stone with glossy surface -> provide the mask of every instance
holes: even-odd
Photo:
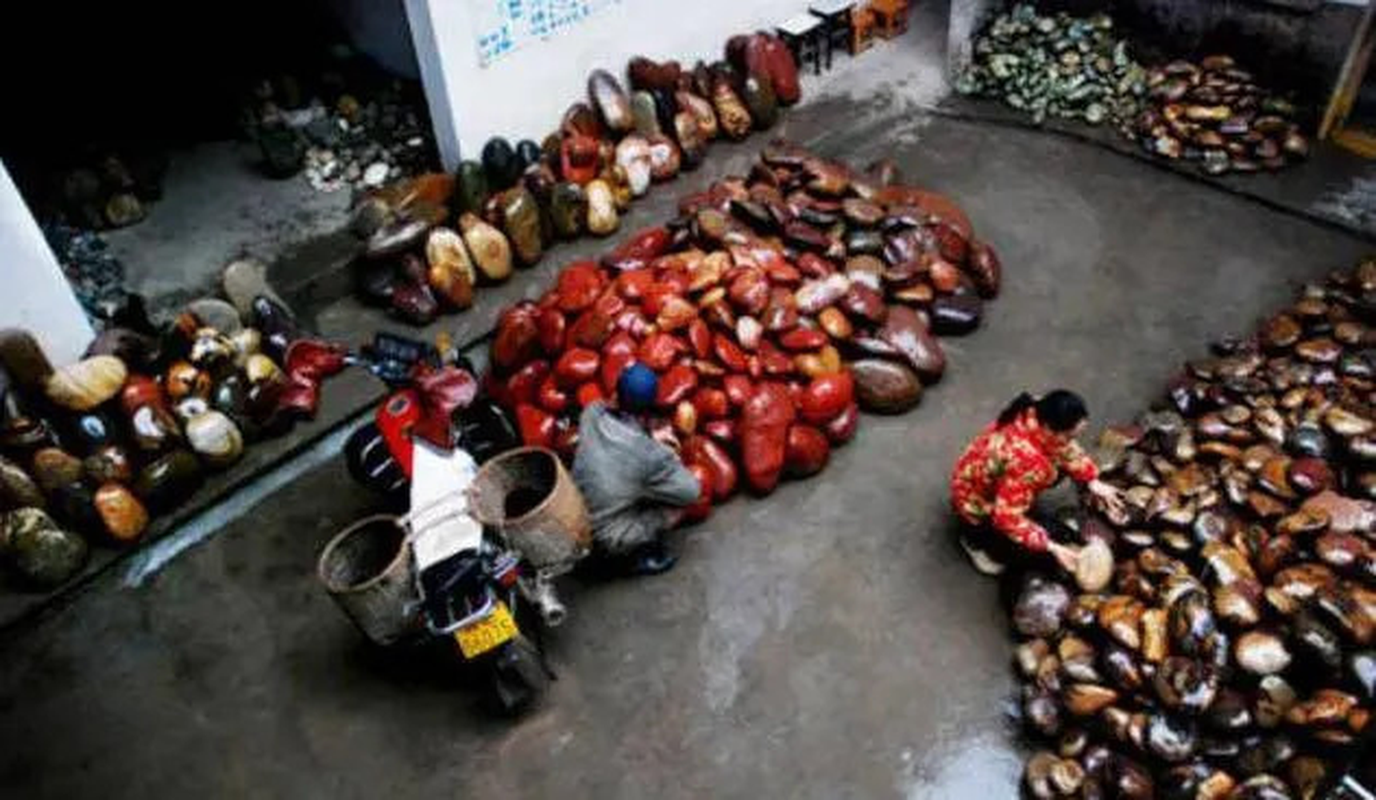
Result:
[[[149,516],[142,504],[132,492],[122,484],[114,482],[107,482],[99,487],[94,496],[94,504],[104,524],[106,533],[117,542],[125,543],[137,540],[147,528]]]
[[[471,213],[465,213],[458,219],[463,240],[478,271],[488,280],[496,282],[504,281],[510,276],[512,269],[512,255],[510,243],[501,231]]]
[[[223,468],[232,464],[242,456],[244,443],[241,432],[229,417],[219,411],[207,410],[187,420],[185,428],[186,441],[196,454],[209,465],[216,468]]]
[[[767,130],[778,121],[778,104],[772,85],[767,78],[751,75],[745,79],[742,88],[742,97],[756,130]]]
[[[5,513],[0,519],[0,540],[3,544],[3,555],[12,567],[27,583],[40,588],[50,588],[64,583],[75,575],[85,564],[88,553],[87,543],[81,537],[60,527],[40,508],[21,508]]]
[[[93,356],[53,372],[47,379],[44,389],[49,399],[58,405],[70,410],[84,411],[94,408],[115,396],[121,390],[128,373],[124,362],[113,356]]]
[[[922,384],[917,374],[909,367],[892,360],[872,358],[863,358],[851,362],[850,366],[855,382],[856,395],[862,409],[874,413],[893,414],[905,412],[919,403],[922,395]]]
[[[585,229],[587,214],[587,201],[583,187],[578,184],[570,182],[561,182],[554,187],[550,202],[550,214],[554,231],[560,238],[567,239],[577,238]]]
[[[753,122],[747,107],[726,79],[717,79],[712,86],[711,101],[716,115],[719,128],[729,139],[740,140],[748,136],[753,126]]]
[[[203,476],[197,458],[185,449],[174,449],[144,466],[139,472],[132,487],[150,510],[156,512],[168,510],[184,500],[200,485]]]
[[[611,188],[605,181],[599,179],[591,182],[586,186],[587,208],[587,230],[594,235],[603,236],[613,233],[619,225],[619,217]]]
[[[929,329],[925,320],[917,311],[905,306],[892,306],[883,325],[878,332],[878,337],[891,346],[901,355],[927,384],[940,380],[945,368],[945,357],[940,345]]]
[[[531,265],[539,261],[543,253],[543,244],[541,232],[540,209],[534,197],[525,187],[518,186],[506,191],[502,196],[503,228],[521,265]]]
[[[27,471],[11,460],[0,456],[0,506],[6,509],[25,506],[42,507],[44,499],[39,487]]]
[[[635,122],[630,103],[621,85],[609,72],[599,69],[590,74],[587,87],[589,96],[607,129],[616,134],[624,134],[633,129]]]

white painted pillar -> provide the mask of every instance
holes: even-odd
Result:
[[[93,330],[36,222],[4,165],[0,161],[0,328],[16,327],[28,329],[39,341],[54,364],[59,366],[78,359],[93,337]]]
[[[476,51],[463,52],[464,33],[471,35],[465,1],[447,2],[428,0],[405,0],[406,13],[441,161],[445,169],[451,172],[456,169],[461,158],[456,112],[457,87],[451,87],[450,81],[461,79],[468,71],[457,62],[476,60]]]
[[[989,0],[951,0],[949,11],[947,53],[947,77],[952,80],[970,63],[973,53],[973,37],[1001,8],[1002,4]]]

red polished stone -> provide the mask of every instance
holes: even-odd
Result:
[[[579,407],[585,407],[595,402],[603,401],[605,398],[602,388],[598,383],[590,381],[577,388],[576,395],[576,401]]]
[[[698,386],[698,376],[694,368],[681,364],[670,367],[660,379],[658,384],[656,400],[657,405],[666,408],[674,407],[687,398]]]
[[[743,409],[740,430],[742,457],[747,481],[754,491],[768,493],[774,489],[784,468],[788,429],[796,417],[796,410],[785,386],[778,383],[764,383],[758,386]]]
[[[809,425],[795,424],[789,428],[787,436],[785,462],[788,473],[795,477],[806,477],[817,473],[826,465],[830,450],[829,440],[823,432]]]
[[[731,405],[725,390],[709,387],[699,387],[692,396],[691,401],[697,409],[700,417],[703,421],[725,417],[730,413]]]
[[[735,408],[742,408],[753,394],[754,386],[750,378],[740,374],[726,375],[723,381],[724,390],[731,405]]]
[[[558,296],[559,308],[564,312],[573,314],[583,311],[592,305],[602,293],[605,280],[600,268],[593,261],[579,261],[566,266],[559,274],[556,284],[555,292]]]
[[[831,442],[835,446],[843,445],[852,439],[858,427],[859,417],[859,408],[856,403],[852,403],[830,421],[824,425],[823,429]]]
[[[528,302],[518,304],[504,312],[498,322],[497,331],[492,344],[491,353],[494,366],[500,371],[507,372],[516,369],[535,355],[539,347],[539,330],[536,318],[538,311],[534,304]]]
[[[533,405],[522,403],[516,406],[515,413],[520,434],[523,442],[527,446],[552,447],[555,431],[555,417],[549,413]]]
[[[664,372],[672,363],[683,351],[685,346],[682,341],[672,335],[664,333],[657,333],[648,337],[641,345],[638,351],[638,360],[657,372]]]
[[[548,412],[555,413],[561,412],[568,406],[569,397],[552,373],[541,382],[536,399],[539,406]]]
[[[513,374],[506,382],[506,390],[510,405],[523,403],[530,404],[535,403],[538,390],[543,381],[550,372],[550,365],[548,361],[541,359],[537,359],[528,362]]]
[[[537,326],[540,345],[547,355],[554,356],[561,352],[564,347],[567,325],[565,316],[556,308],[542,308],[537,318]]]
[[[587,348],[575,347],[564,352],[556,363],[553,372],[561,387],[571,388],[590,380],[597,376],[601,358],[598,352]]]
[[[798,328],[782,335],[779,339],[779,344],[785,349],[796,352],[809,351],[818,349],[829,343],[829,338],[825,332],[817,329],[810,329]]]
[[[813,379],[807,386],[799,403],[799,410],[804,420],[815,424],[823,424],[833,419],[854,402],[854,387],[853,380],[849,372],[841,372],[821,376]]]

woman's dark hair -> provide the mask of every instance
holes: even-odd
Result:
[[[1002,410],[996,422],[1000,428],[1013,422],[1025,411],[1030,408],[1035,410],[1038,421],[1051,430],[1057,432],[1064,432],[1072,429],[1089,415],[1083,399],[1076,393],[1063,389],[1056,389],[1039,398],[1034,398],[1030,393],[1022,392]]]

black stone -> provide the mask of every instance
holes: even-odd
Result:
[[[518,180],[523,168],[515,151],[504,137],[492,137],[484,147],[482,153],[482,163],[489,188],[495,190],[503,190],[512,186]]]
[[[978,297],[973,295],[952,295],[937,297],[933,302],[930,313],[933,332],[939,336],[968,334],[978,327],[982,310],[982,303]]]

